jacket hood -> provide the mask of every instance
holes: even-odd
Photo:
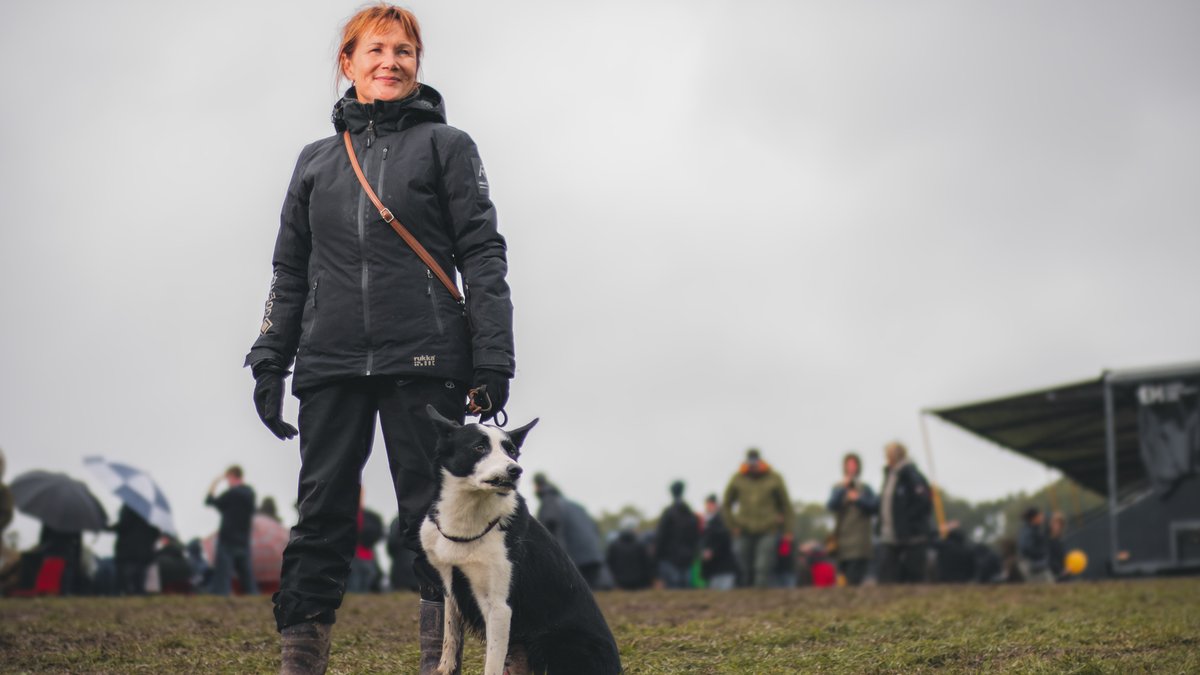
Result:
[[[446,119],[443,97],[433,87],[420,83],[416,90],[407,97],[394,101],[377,101],[373,103],[358,102],[356,90],[352,85],[335,105],[332,114],[332,121],[338,133],[348,130],[352,133],[362,132],[373,120],[375,128],[381,131],[398,131],[421,122],[431,121],[445,123]]]
[[[739,466],[738,473],[742,475],[746,475],[753,478],[757,478],[768,475],[772,471],[772,467],[766,462],[760,459],[759,462],[759,471],[752,471],[748,462],[744,462]]]

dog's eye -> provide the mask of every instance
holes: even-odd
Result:
[[[473,450],[479,454],[486,454],[489,448],[484,444],[479,444],[475,446],[474,445]]]

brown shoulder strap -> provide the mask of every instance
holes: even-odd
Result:
[[[464,302],[464,298],[457,287],[432,256],[409,231],[395,217],[390,210],[385,207],[369,184],[361,168],[354,151],[349,131],[344,131],[343,137],[350,162],[361,186],[370,200],[379,212],[382,219],[392,227],[447,289],[455,300],[460,303]]]

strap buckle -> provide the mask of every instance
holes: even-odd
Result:
[[[386,223],[390,224],[396,219],[392,213],[389,209],[385,207],[380,210],[380,214],[383,219]]]

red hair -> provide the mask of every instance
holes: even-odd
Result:
[[[336,64],[337,80],[344,76],[342,67],[343,57],[350,58],[362,38],[372,33],[384,32],[392,28],[394,23],[398,23],[414,42],[418,68],[423,54],[423,47],[418,20],[410,10],[381,2],[380,3],[364,7],[348,19],[342,29],[342,34],[337,54],[335,58]]]

